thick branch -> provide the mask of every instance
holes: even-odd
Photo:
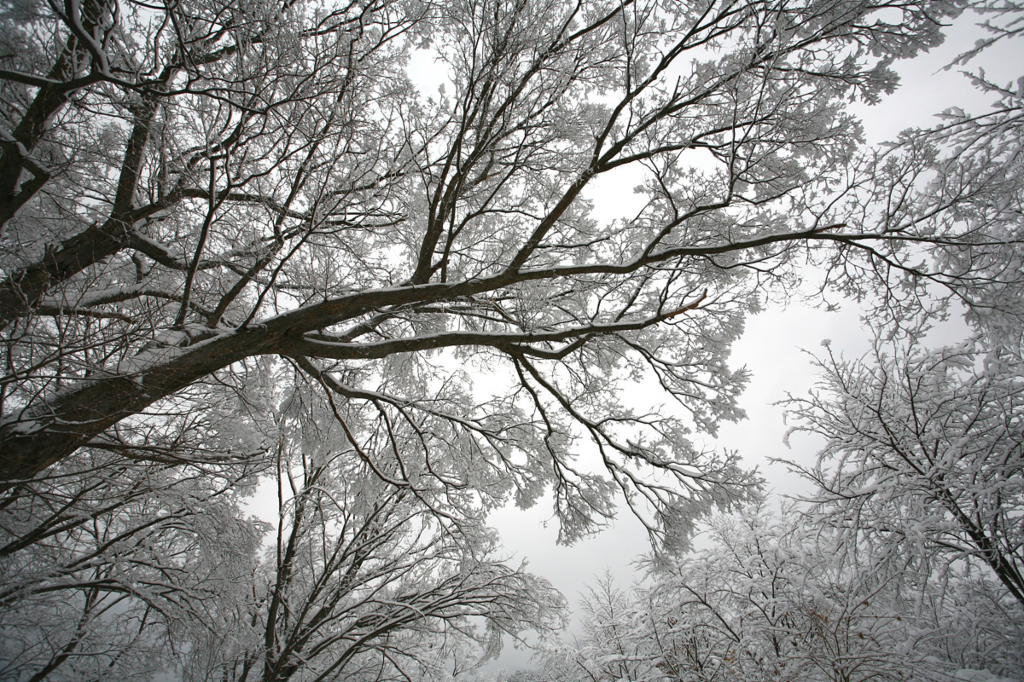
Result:
[[[46,132],[51,120],[67,103],[75,90],[93,83],[99,79],[90,77],[75,79],[77,65],[84,61],[87,53],[79,40],[72,34],[44,80],[30,84],[39,88],[35,97],[19,123],[10,136],[11,142],[0,145],[0,230],[49,180],[49,175],[34,167],[31,155]],[[79,6],[80,16],[75,19],[84,31],[92,33],[104,9],[102,0],[86,0],[85,6]],[[19,185],[23,169],[29,170],[33,175],[33,180]],[[0,78],[14,75],[5,71]]]
[[[102,226],[93,226],[66,241],[58,247],[47,251],[41,260],[16,271],[0,285],[0,328],[5,327],[13,318],[26,314],[54,284],[62,281],[118,252],[129,243],[132,224],[131,211],[144,151],[148,141],[155,105],[151,97],[144,104],[138,114],[126,147],[111,214]]]

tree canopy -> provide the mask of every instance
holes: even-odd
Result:
[[[883,288],[904,303],[934,280],[962,298],[979,288],[978,271],[965,276],[961,261],[1004,260],[1017,247],[999,207],[982,203],[994,166],[962,167],[948,198],[913,181],[928,145],[879,154],[858,153],[859,125],[842,108],[851,98],[873,101],[896,85],[890,63],[941,41],[941,18],[959,12],[958,2],[523,3],[218,5],[29,7],[8,16],[6,38],[17,49],[4,83],[13,141],[3,147],[4,163],[17,170],[5,231],[2,471],[8,486],[31,478],[83,446],[124,449],[174,447],[184,426],[160,418],[168,410],[201,412],[205,385],[251,381],[260,357],[277,356],[323,385],[367,458],[402,459],[406,482],[431,468],[438,484],[463,484],[471,468],[514,483],[525,502],[553,481],[568,538],[608,513],[608,484],[662,512],[645,518],[656,532],[697,505],[750,483],[730,459],[696,451],[685,435],[740,416],[734,400],[744,377],[726,365],[728,343],[740,333],[743,314],[800,279],[798,264],[816,262],[834,286],[853,293]],[[643,170],[644,208],[633,218],[603,222],[589,213],[585,190],[598,177],[632,165]],[[638,414],[616,399],[614,385],[626,373],[653,375],[682,408],[679,416]],[[432,359],[444,348],[460,361],[511,374],[513,388],[488,401],[474,401],[468,373],[446,371]],[[412,49],[428,49],[452,91],[427,98],[411,84],[403,67]],[[569,444],[582,435],[598,444],[605,477],[574,466]],[[954,209],[970,198],[976,218],[956,220]],[[922,248],[935,254],[930,266],[918,263]]]
[[[909,131],[893,144],[871,149],[847,103],[876,102],[898,85],[893,63],[940,44],[945,25],[969,6],[993,11],[993,39],[1014,34],[1019,6],[961,0],[458,0],[173,1],[18,0],[0,11],[0,554],[0,635],[9,632],[0,675],[143,678],[170,666],[189,679],[408,679],[445,674],[495,649],[502,633],[555,626],[561,602],[545,582],[498,560],[486,513],[509,502],[527,508],[551,490],[562,541],[572,542],[601,526],[624,500],[667,558],[685,550],[695,519],[756,496],[760,480],[733,453],[708,450],[699,438],[744,415],[737,402],[747,373],[728,364],[746,315],[815,285],[818,301],[855,297],[895,337],[962,306],[984,346],[1018,358],[1006,377],[964,382],[965,399],[1000,397],[1017,410],[1022,306],[1020,115],[1023,91],[975,78],[998,101],[982,116],[951,110],[939,127]],[[594,212],[594,191],[632,177],[641,208],[624,218]],[[277,519],[269,524],[246,516],[244,498],[268,479],[277,485]],[[907,369],[928,385],[957,392],[957,369]],[[409,76],[412,61],[429,64],[444,86],[431,93]],[[652,387],[666,405],[648,410],[625,395],[634,386]],[[812,400],[801,413],[812,429],[832,407]],[[921,476],[925,498],[950,482]],[[1014,571],[1019,586],[1019,546],[1002,552]],[[975,557],[995,556],[972,539],[962,549]],[[894,396],[894,420],[917,394]],[[980,426],[1000,423],[996,412],[979,411]]]

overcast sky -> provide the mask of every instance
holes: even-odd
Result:
[[[804,395],[816,379],[807,352],[820,353],[822,340],[830,339],[833,351],[857,358],[869,350],[870,339],[863,328],[856,305],[846,302],[840,311],[830,313],[793,301],[785,308],[774,307],[749,319],[743,338],[733,346],[733,367],[748,366],[753,376],[740,402],[749,417],[741,423],[723,425],[717,441],[709,440],[705,444],[739,451],[747,466],[757,466],[775,494],[800,494],[800,482],[781,465],[768,462],[773,456],[810,462],[819,445],[808,436],[794,436],[789,449],[782,442],[787,429],[780,406],[774,405],[788,394]],[[506,555],[516,562],[526,559],[530,571],[548,579],[575,607],[584,588],[608,570],[622,588],[628,588],[637,577],[632,563],[650,548],[643,526],[623,509],[613,527],[595,537],[565,548],[556,545],[557,523],[552,518],[549,497],[530,510],[504,509],[492,514],[491,521],[501,534]],[[900,89],[877,106],[853,105],[849,108],[862,118],[869,143],[877,144],[895,138],[904,128],[935,123],[934,114],[955,105],[969,112],[981,112],[990,104],[957,69],[943,68],[987,34],[977,27],[977,16],[963,16],[952,28],[945,43],[928,54],[896,65],[901,77]],[[634,213],[643,203],[627,190],[638,183],[627,178],[606,178],[590,192],[598,218],[610,218]],[[1024,41],[1003,41],[970,65],[983,67],[988,78],[1000,84],[1017,80],[1024,60]],[[961,320],[953,320],[931,336],[934,343],[950,343],[967,331]],[[530,654],[507,647],[497,665],[511,669],[528,666]]]

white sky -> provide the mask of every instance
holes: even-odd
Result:
[[[778,457],[810,462],[819,446],[808,436],[794,436],[789,449],[782,442],[787,429],[779,402],[788,394],[804,395],[816,381],[809,357],[801,349],[820,354],[822,340],[830,339],[833,351],[857,358],[869,350],[869,339],[861,323],[856,305],[849,303],[833,314],[793,301],[786,309],[773,308],[748,319],[746,333],[733,347],[733,366],[748,366],[753,376],[740,402],[749,418],[738,424],[723,424],[716,445],[739,451],[747,466],[757,466],[768,483],[768,488],[778,494],[799,494],[802,483],[781,465],[768,463],[769,458]],[[489,519],[500,533],[507,556],[528,561],[528,570],[548,579],[575,607],[582,592],[607,570],[622,588],[628,588],[637,577],[632,563],[649,549],[645,529],[623,509],[613,527],[595,537],[565,548],[556,545],[557,522],[551,519],[550,498],[526,512],[512,508],[496,511]],[[976,113],[990,104],[957,69],[943,70],[956,56],[973,47],[977,39],[988,35],[975,25],[977,18],[971,15],[955,22],[944,45],[911,61],[897,64],[902,83],[895,93],[876,106],[853,105],[849,108],[862,118],[869,143],[889,141],[907,127],[930,125],[933,115],[954,105]],[[1024,41],[999,43],[971,64],[972,69],[982,66],[990,79],[1000,84],[1017,80],[1024,65]],[[621,188],[638,184],[618,178],[606,178],[590,192],[598,216],[622,216],[639,207],[637,198]],[[531,653],[507,647],[498,662],[487,667],[528,668]],[[955,320],[936,331],[935,342],[948,343],[966,330],[962,322]]]

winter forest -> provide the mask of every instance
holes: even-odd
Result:
[[[2,0],[0,25],[0,681],[307,682],[966,682],[1024,681],[1024,81],[990,76],[984,60],[1024,38],[1024,4],[1015,0]],[[796,306],[854,312],[845,332],[870,350],[851,355],[838,342],[778,355],[776,363],[814,362],[816,378],[779,404],[793,439],[782,468],[804,486],[792,494],[767,486],[762,460],[715,440],[753,406],[743,391],[756,377],[730,354],[755,316],[781,320]],[[584,596],[562,593],[504,545],[491,520],[511,507],[537,510],[569,548],[628,518],[646,545],[632,584],[600,577],[601,566],[566,566],[590,582]],[[901,91],[900,65],[947,45],[953,24],[977,29],[943,65],[971,91],[971,103],[925,112],[881,142],[865,134],[868,113]],[[628,197],[630,210],[608,213],[606,195]]]

